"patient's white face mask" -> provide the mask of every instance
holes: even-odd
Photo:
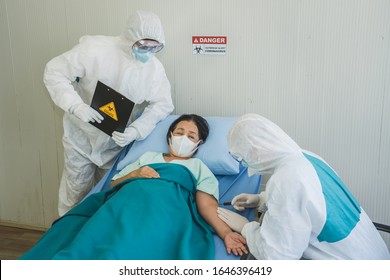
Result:
[[[188,157],[192,155],[197,149],[197,147],[200,141],[199,141],[195,143],[190,140],[186,135],[176,136],[175,136],[171,134],[170,142],[170,146],[173,153],[178,156],[183,157]]]

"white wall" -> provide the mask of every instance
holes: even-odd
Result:
[[[164,64],[173,89],[173,96],[177,114],[192,112],[204,115],[236,116],[249,112],[262,114],[277,123],[303,147],[321,155],[333,166],[374,221],[390,224],[390,82],[390,0],[247,0],[243,1],[223,0],[206,1],[172,0],[167,1],[101,0],[0,0],[0,93],[1,99],[0,124],[0,222],[24,224],[37,227],[48,227],[56,217],[57,194],[63,163],[61,110],[54,106],[42,82],[43,69],[48,60],[75,45],[79,37],[86,34],[118,35],[122,30],[128,14],[139,8],[152,10],[160,16],[164,26],[167,42],[166,48],[159,56]],[[228,39],[228,54],[224,56],[192,56],[192,35],[226,35]],[[390,239],[385,237],[389,248]]]

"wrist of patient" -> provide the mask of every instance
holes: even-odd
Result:
[[[234,232],[229,228],[229,229],[224,230],[222,234],[221,233],[221,237],[224,241],[228,235]]]
[[[126,179],[137,178],[135,177],[140,177],[139,173],[139,169],[137,169],[129,173],[125,176]]]

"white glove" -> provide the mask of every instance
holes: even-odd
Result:
[[[261,194],[247,194],[245,193],[235,196],[232,201],[232,206],[237,210],[242,211],[246,208],[258,208],[256,207],[264,208],[265,206],[265,196],[264,192],[259,193]],[[260,212],[263,209],[259,209]]]
[[[94,109],[84,103],[77,105],[74,109],[72,113],[81,120],[85,122],[95,122],[101,123],[101,122],[104,118],[103,116]]]
[[[234,212],[227,209],[218,207],[217,210],[218,217],[222,220],[233,230],[239,233],[241,233],[242,230],[245,224],[249,223],[249,220],[242,216]]]
[[[116,131],[114,131],[112,135],[112,139],[116,142],[116,144],[122,147],[126,146],[127,145],[136,139],[138,133],[136,129],[132,127],[127,127],[123,133]]]

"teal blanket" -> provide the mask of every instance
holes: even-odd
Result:
[[[32,249],[19,259],[124,259],[128,260],[133,259],[143,260],[152,259],[158,260],[169,259],[214,259],[214,251],[213,230],[199,215],[195,203],[196,181],[192,174],[186,167],[175,164],[164,163],[149,165],[160,174],[160,179],[147,179],[139,178],[126,180],[107,191],[92,195],[55,222]]]

